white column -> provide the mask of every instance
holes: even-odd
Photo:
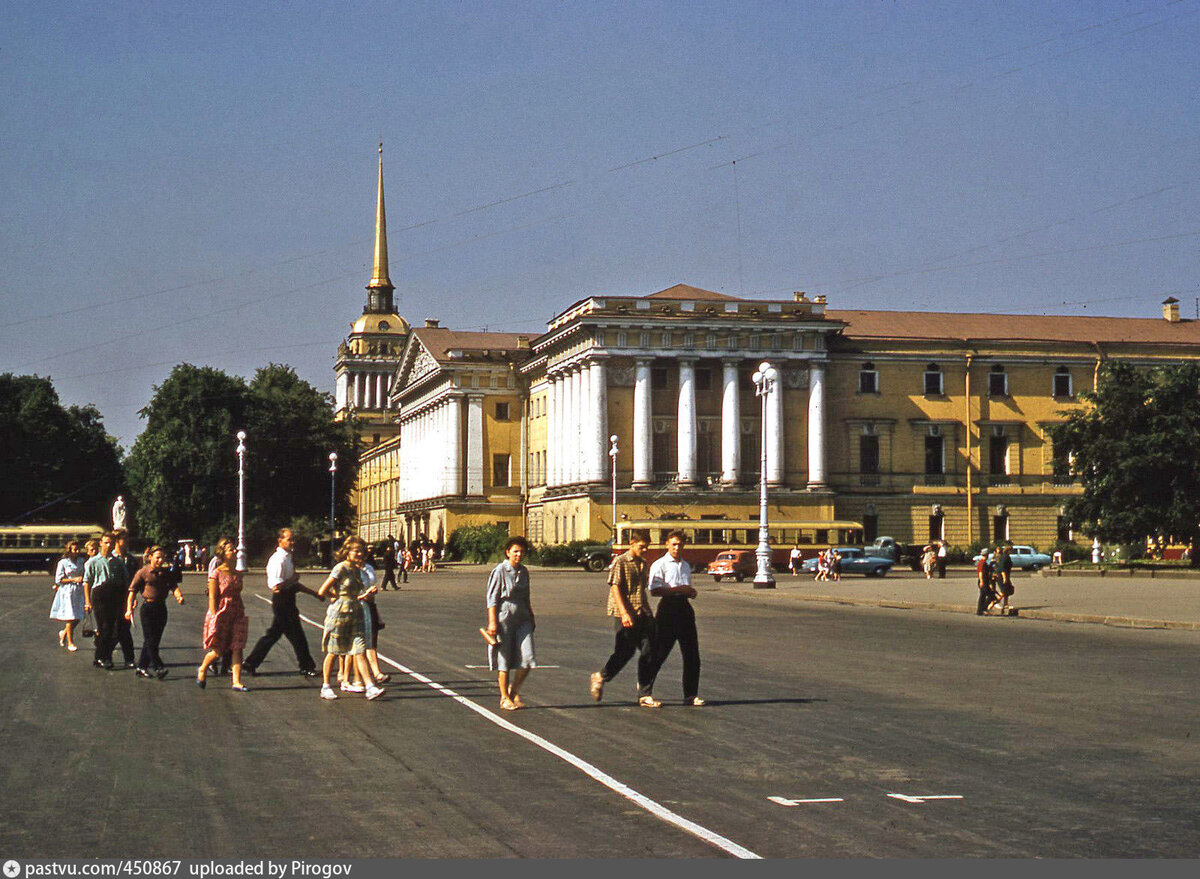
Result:
[[[576,413],[577,402],[576,393],[578,388],[577,379],[578,373],[572,368],[567,370],[563,377],[564,401],[560,423],[560,434],[563,448],[562,469],[562,484],[572,484],[575,480],[577,458],[576,454],[578,430]]]
[[[337,376],[335,387],[335,409],[340,410],[346,408],[347,403],[348,378],[347,373],[343,372]]]
[[[355,371],[353,374],[353,404],[355,408],[362,408],[362,392],[361,373]]]
[[[695,360],[691,358],[683,358],[678,361],[679,385],[677,416],[677,482],[681,484],[695,484],[697,480],[697,429],[695,383]]]
[[[825,446],[824,442],[825,420],[825,363],[812,363],[810,369],[810,383],[808,421],[808,489],[825,489]]]
[[[590,407],[589,426],[589,449],[591,461],[591,470],[588,475],[588,482],[605,482],[608,469],[607,454],[608,450],[607,407],[607,380],[605,363],[598,359],[590,362],[590,393],[587,399]]]
[[[577,399],[578,425],[577,434],[579,438],[578,443],[577,455],[579,462],[577,476],[577,482],[587,482],[591,480],[593,467],[592,454],[592,410],[590,402],[591,386],[591,377],[589,365],[585,363],[580,366],[579,379],[579,393]]]
[[[484,443],[483,394],[470,394],[468,398],[467,431],[466,481],[467,487],[467,495],[478,496],[483,494],[484,484]]]
[[[385,377],[383,373],[376,373],[376,380],[375,408],[380,409],[386,408],[386,397],[384,396],[385,382]]]
[[[741,453],[739,360],[724,360],[723,365],[722,428],[721,440],[722,458],[722,483],[729,485],[736,485],[741,477]]]
[[[785,424],[783,414],[784,386],[783,364],[776,365],[778,376],[768,400],[767,421],[769,442],[767,449],[767,475],[768,483],[773,486],[783,485],[786,479],[785,442]]]
[[[559,484],[559,466],[560,454],[559,439],[560,397],[560,382],[557,374],[548,374],[548,385],[546,457],[546,483],[548,488]]]
[[[452,397],[448,400],[446,412],[446,432],[444,446],[447,474],[446,481],[447,493],[451,495],[462,495],[462,397]]]
[[[651,362],[647,360],[637,360],[635,369],[633,444],[634,470],[634,487],[649,487],[653,481],[651,398]]]

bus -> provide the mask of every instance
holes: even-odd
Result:
[[[667,533],[677,530],[685,534],[686,542],[681,554],[696,572],[704,572],[718,553],[730,550],[756,550],[759,538],[759,522],[754,520],[710,519],[655,519],[643,521],[625,521],[618,523],[617,540],[612,551],[614,557],[628,550],[630,532],[637,531],[649,532],[650,541],[645,558],[650,562],[665,554],[665,541]],[[771,566],[777,570],[786,570],[791,549],[798,543],[806,559],[831,546],[861,546],[863,542],[863,523],[845,520],[800,521],[779,520],[769,522],[768,531],[771,548]]]
[[[104,530],[103,526],[92,524],[29,524],[31,525],[0,525],[0,570],[17,571],[43,571],[53,574],[67,542],[74,540],[81,544],[87,540],[99,536]]]

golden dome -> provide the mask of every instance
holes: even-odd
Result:
[[[364,314],[355,321],[351,328],[351,335],[365,333],[374,334],[407,335],[411,328],[408,322],[398,315],[394,314]]]

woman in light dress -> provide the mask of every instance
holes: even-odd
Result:
[[[324,622],[322,648],[326,654],[323,664],[323,685],[320,693],[321,699],[332,700],[339,698],[331,683],[334,666],[339,657],[345,656],[353,663],[362,681],[373,681],[365,690],[367,700],[373,700],[383,695],[385,691],[376,685],[365,655],[368,646],[367,615],[362,603],[375,589],[374,585],[368,588],[363,577],[363,569],[366,559],[366,543],[358,536],[349,536],[337,553],[338,563],[318,590],[318,596],[332,598]]]
[[[57,565],[54,584],[55,594],[49,618],[64,622],[64,627],[58,633],[60,645],[72,653],[78,649],[74,641],[74,629],[84,615],[83,600],[83,558],[79,553],[79,545],[75,540],[67,543],[62,557]]]
[[[488,580],[486,595],[488,622],[484,637],[493,645],[489,651],[489,665],[498,675],[501,709],[516,710],[525,707],[518,692],[530,670],[536,667],[533,636],[535,620],[531,605],[529,571],[521,562],[529,545],[523,537],[511,537],[505,545],[505,559],[494,568]]]
[[[242,657],[248,634],[248,621],[241,595],[243,587],[242,574],[234,569],[235,553],[230,543],[224,542],[220,545],[221,561],[213,571],[208,582],[208,610],[205,617],[203,631],[203,645],[207,651],[197,673],[197,686],[205,688],[208,668],[226,652],[231,653],[232,689],[238,692],[248,692],[241,679]]]

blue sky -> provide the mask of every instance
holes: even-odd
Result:
[[[126,447],[142,428],[137,413],[176,362],[206,363],[244,376],[270,361],[290,363],[313,384],[332,390],[333,351],[364,302],[370,267],[377,138],[383,136],[393,278],[400,312],[416,324],[430,316],[457,328],[537,332],[551,315],[585,294],[643,294],[681,282],[753,298],[823,292],[833,307],[1154,316],[1170,294],[1195,316],[1200,242],[1200,2],[752,2],[704,3],[5,3],[0,18],[0,371],[49,375],[67,403],[95,402]]]

